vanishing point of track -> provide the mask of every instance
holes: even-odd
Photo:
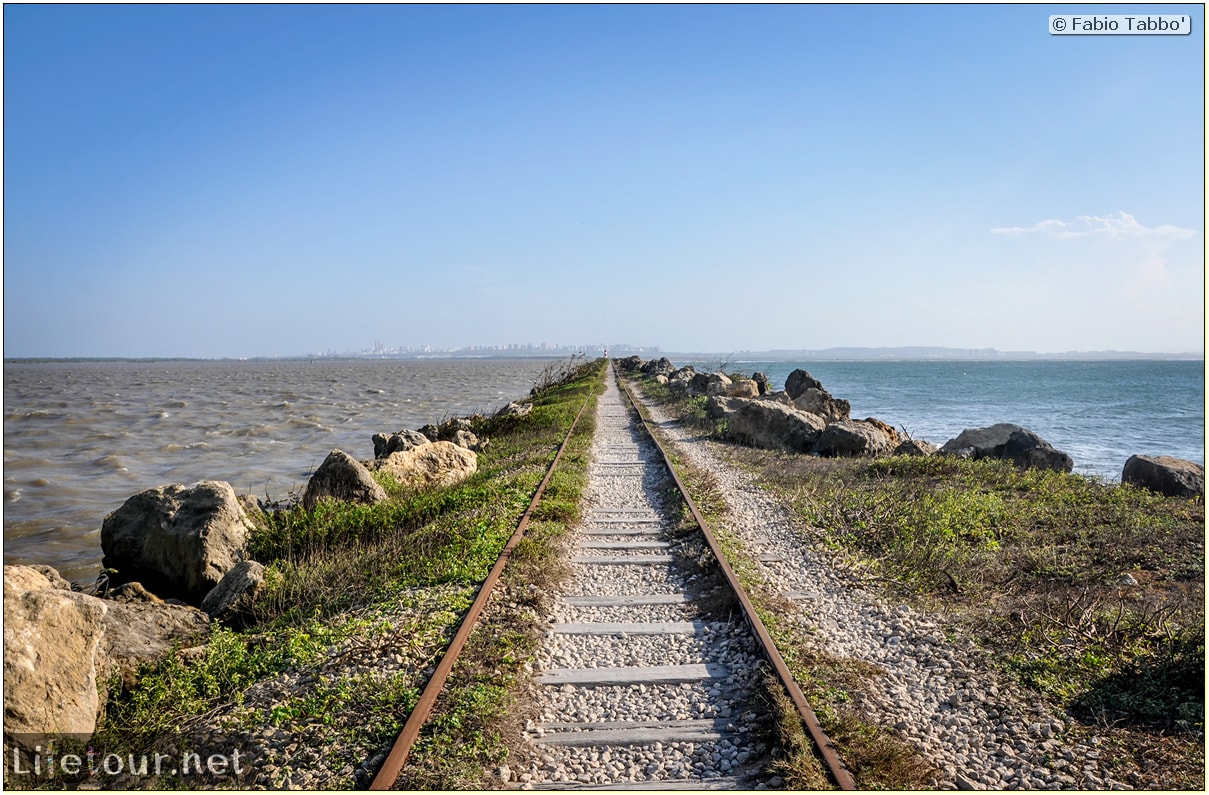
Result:
[[[536,789],[748,789],[777,787],[778,782],[766,770],[770,758],[767,704],[759,695],[769,670],[791,700],[835,785],[842,789],[855,789],[853,779],[835,752],[714,537],[629,392],[618,388],[613,374],[599,403],[583,520],[571,540],[571,576],[557,600],[543,646],[539,649],[533,697],[540,716],[525,726],[533,761],[517,769],[510,785]],[[392,788],[512,550],[519,541],[583,412],[582,407],[530,505],[484,584],[370,788]],[[670,476],[698,529],[685,531],[677,518],[683,509],[661,491]]]

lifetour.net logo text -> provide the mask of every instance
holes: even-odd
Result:
[[[78,781],[96,777],[132,776],[137,777],[240,777],[246,768],[247,757],[236,748],[222,753],[208,753],[196,751],[184,751],[177,754],[158,753],[112,752],[73,742],[63,744],[50,740],[27,748],[13,747],[5,749],[5,779],[30,780],[64,779]]]

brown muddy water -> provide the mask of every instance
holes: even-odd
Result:
[[[314,469],[336,447],[360,459],[373,458],[372,434],[414,427],[480,411],[486,413],[527,395],[548,360],[478,359],[474,360],[380,360],[8,363],[4,364],[4,563],[9,564],[50,564],[69,579],[92,582],[101,567],[100,528],[104,517],[137,492],[161,485],[213,479],[231,482],[237,493],[279,500],[301,490]]]

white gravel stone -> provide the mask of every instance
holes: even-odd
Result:
[[[570,634],[549,630],[537,655],[536,670],[611,668],[713,664],[727,667],[727,677],[679,683],[541,687],[534,692],[540,723],[526,731],[536,751],[527,782],[536,785],[568,780],[599,784],[716,778],[743,761],[767,760],[768,750],[759,738],[765,722],[755,711],[744,709],[741,717],[731,718],[737,704],[747,704],[760,686],[762,656],[747,627],[740,621],[721,620],[698,604],[572,605],[559,598],[552,612],[551,624],[621,622],[704,622],[697,634],[648,634],[620,631],[607,634]],[[716,584],[694,563],[704,548],[700,542],[669,537],[673,514],[662,509],[660,488],[668,475],[650,441],[636,442],[629,415],[622,411],[620,394],[612,383],[599,403],[583,523],[571,539],[569,554],[624,559],[653,554],[672,555],[671,563],[574,564],[563,596],[630,596],[685,593],[713,595]],[[723,718],[724,739],[635,745],[553,745],[573,724],[607,724],[611,726]],[[625,516],[617,508],[643,509],[643,516],[664,515],[663,524],[603,522]],[[668,541],[667,549],[599,549],[603,542]],[[640,457],[649,462],[644,466],[609,467],[608,462],[631,461]],[[626,528],[643,531],[640,535],[614,532]],[[751,788],[768,782],[750,776]]]

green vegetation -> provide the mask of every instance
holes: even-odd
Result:
[[[601,385],[604,363],[576,361],[548,369],[535,387],[528,416],[474,417],[473,433],[490,440],[474,476],[455,486],[422,490],[391,488],[389,501],[371,507],[326,501],[309,510],[297,505],[267,516],[252,538],[253,557],[266,565],[266,584],[244,626],[217,629],[208,645],[173,655],[156,666],[143,666],[136,683],[112,682],[106,714],[94,740],[108,749],[180,748],[194,728],[222,723],[234,743],[274,726],[327,758],[334,770],[356,766],[389,747],[462,616],[514,529],[577,412]],[[549,563],[565,524],[576,519],[579,496],[586,482],[587,449],[593,428],[590,405],[547,491],[547,499],[512,559],[523,576],[505,576],[508,604],[526,607],[487,633],[476,632],[468,662],[456,669],[458,702],[439,709],[427,744],[442,760],[441,771],[425,766],[425,773],[451,786],[479,779],[483,761],[506,755],[506,743],[486,726],[509,702],[509,687],[532,654],[538,591],[518,584],[548,581],[558,573]],[[310,685],[275,699],[270,707],[251,706],[249,694],[257,684],[283,673],[300,674]],[[394,660],[388,675],[317,673],[345,660]],[[210,786],[202,780],[159,781],[174,787]],[[355,787],[351,774],[342,786]],[[281,779],[261,782],[280,787]]]
[[[727,445],[727,456],[788,502],[819,547],[830,551],[834,564],[869,585],[924,609],[946,613],[1020,681],[1081,720],[1086,731],[1098,733],[1148,767],[1161,760],[1176,787],[1203,787],[1205,504],[1075,475],[1019,469],[1006,462],[937,456],[872,459],[826,459]],[[912,788],[920,785],[922,770],[912,770],[907,758],[879,758],[874,749],[891,747],[885,730],[863,724],[845,704],[867,675],[851,662],[824,658],[797,634],[782,605],[753,571],[738,564],[777,642],[862,788]],[[693,427],[721,440],[723,428],[704,414],[703,398],[683,398],[647,380],[643,392]],[[689,483],[708,486],[708,477],[688,472]],[[786,781],[807,788],[811,778],[804,774]],[[727,554],[744,555],[738,546]]]
[[[900,458],[871,461],[816,462],[784,460],[765,477],[788,496],[793,507],[863,575],[932,607],[954,612],[987,644],[993,646],[1022,681],[1091,721],[1144,723],[1165,731],[1203,730],[1204,613],[1203,570],[1204,505],[1200,501],[1168,498],[1127,485],[1111,485],[1080,476],[1039,470],[1022,470],[999,460],[971,461],[952,457]]]
[[[524,691],[552,603],[552,589],[568,575],[560,554],[568,528],[579,520],[579,504],[588,480],[589,449],[595,429],[594,400],[580,421],[521,542],[515,547],[491,601],[457,662],[432,716],[415,747],[398,785],[405,789],[486,789],[501,785],[494,772],[511,759],[516,767],[515,755],[522,744],[521,729],[525,710]],[[597,380],[598,391],[603,391],[603,383]]]
[[[151,747],[154,741],[177,730],[182,716],[203,714],[231,693],[240,694],[253,682],[291,667],[313,661],[324,646],[330,632],[326,627],[312,626],[309,631],[300,628],[280,634],[271,645],[221,627],[216,630],[198,658],[187,662],[181,656],[173,655],[157,666],[145,668],[139,684],[123,698],[121,679],[112,682],[105,728],[115,735],[111,737],[103,730],[98,738],[126,741],[134,748]]]

